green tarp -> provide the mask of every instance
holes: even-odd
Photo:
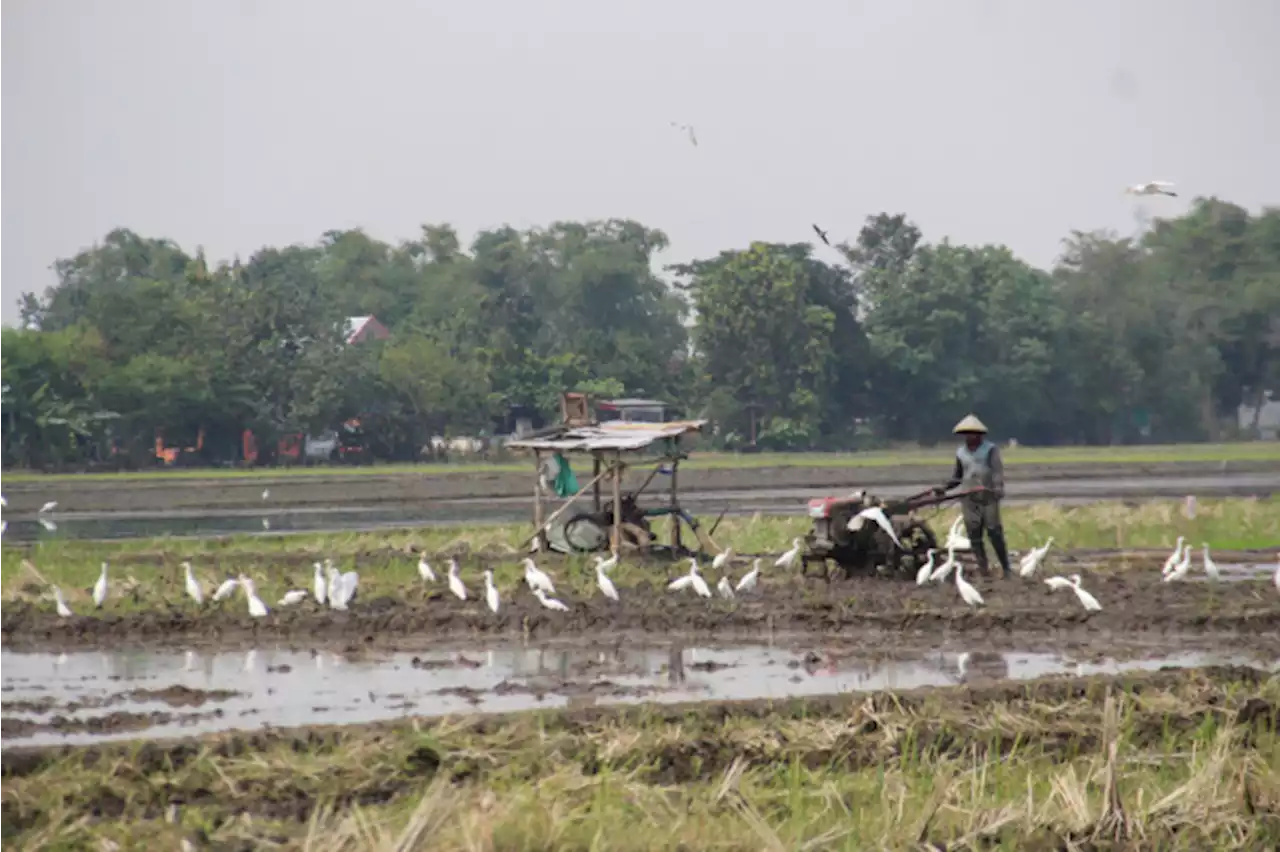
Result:
[[[560,453],[555,453],[554,458],[558,466],[558,472],[554,480],[553,486],[558,498],[567,498],[577,493],[579,486],[578,480],[574,474],[566,457]]]

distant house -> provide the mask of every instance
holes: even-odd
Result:
[[[617,421],[628,422],[645,422],[660,423],[668,421],[671,406],[661,401],[644,399],[627,398],[597,402],[596,407],[597,418],[601,422]]]
[[[344,336],[347,344],[359,343],[369,339],[378,340],[386,340],[390,335],[389,330],[372,315],[350,317],[345,321]]]

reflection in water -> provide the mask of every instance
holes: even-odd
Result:
[[[120,711],[175,713],[172,722],[119,737],[183,736],[212,730],[355,723],[413,715],[429,716],[627,702],[773,698],[946,685],[1008,678],[1027,679],[1056,673],[1097,674],[1133,669],[1252,663],[1240,654],[1190,653],[1124,662],[1075,662],[1058,655],[1016,652],[970,651],[881,660],[796,652],[759,645],[715,648],[610,644],[578,647],[561,643],[534,647],[438,648],[428,652],[347,657],[325,650],[298,651],[264,646],[244,652],[163,651],[83,652],[57,655],[0,650],[5,702],[52,700],[56,705],[43,713],[5,711],[6,716],[46,722],[55,714],[81,720]],[[155,700],[122,702],[95,708],[104,698],[137,689],[157,690],[176,685],[198,690],[231,690],[244,694],[197,708],[174,708]],[[90,742],[111,736],[41,732],[14,742]],[[223,715],[184,725],[182,716],[216,709]],[[74,700],[86,705],[72,712],[65,706]]]

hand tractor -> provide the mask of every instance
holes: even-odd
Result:
[[[824,576],[828,577],[828,560],[833,561],[844,570],[845,577],[881,575],[899,578],[914,578],[916,570],[927,561],[929,550],[938,548],[938,540],[928,525],[913,514],[920,508],[940,505],[964,497],[968,491],[938,496],[931,489],[906,498],[885,501],[860,491],[848,497],[817,498],[810,500],[808,513],[814,525],[805,537],[802,573],[806,573],[809,563],[821,563]],[[872,520],[866,520],[850,531],[849,526],[859,512],[873,506],[881,506],[905,549],[899,549],[888,534]]]

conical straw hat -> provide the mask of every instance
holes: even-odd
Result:
[[[988,432],[987,428],[975,415],[971,414],[961,420],[953,429],[953,433],[957,434],[970,433],[980,433],[984,434]]]

